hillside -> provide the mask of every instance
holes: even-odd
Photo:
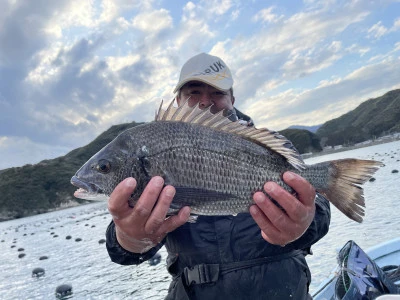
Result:
[[[316,133],[320,138],[322,146],[350,145],[379,137],[385,135],[397,132],[400,132],[400,88],[389,92],[380,97],[368,100],[362,103],[355,109],[338,118],[329,121],[325,123],[318,129]]]
[[[314,133],[320,128],[322,124],[318,125],[310,126],[297,125],[293,125],[287,128],[288,129],[297,129],[306,130],[311,132]]]
[[[279,132],[292,142],[295,146],[298,151],[302,154],[312,152],[319,152],[323,150],[321,146],[319,137],[315,134],[307,130],[301,129],[286,129]]]
[[[86,146],[73,150],[64,156],[49,160],[45,160],[35,165],[26,165],[21,167],[5,169],[0,172],[0,221],[10,219],[18,218],[45,212],[59,208],[61,206],[74,205],[86,202],[72,196],[76,188],[70,184],[70,179],[75,173],[86,161],[114,138],[121,132],[128,128],[138,125],[138,123],[132,122],[132,123],[116,125],[111,127]]]

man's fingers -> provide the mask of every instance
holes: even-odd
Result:
[[[291,172],[284,172],[283,178],[287,184],[291,186],[296,192],[299,201],[292,201],[288,202],[285,208],[289,216],[294,220],[300,223],[306,223],[310,224],[311,220],[314,218],[315,210],[315,202],[316,192],[314,187],[307,181],[302,177],[298,175]]]
[[[262,192],[258,192],[254,194],[254,200],[257,205],[273,225],[277,228],[287,227],[291,225],[291,221],[286,212],[279,207],[274,203],[266,196]],[[285,210],[285,201],[282,196],[287,196],[285,191],[276,184],[271,182],[266,184],[272,186],[269,190],[271,193],[271,197],[275,199],[280,199],[279,203]],[[296,199],[293,200],[297,201]]]
[[[284,189],[274,182],[267,182],[264,186],[265,190],[269,196],[277,201],[291,220],[296,221],[302,219],[306,213],[306,208],[303,203],[299,201],[296,197]],[[271,215],[272,221],[274,219]],[[282,214],[282,209],[281,212]]]
[[[132,214],[132,218],[134,218],[143,224],[146,222],[150,215],[163,187],[164,182],[163,178],[159,176],[155,176],[150,180],[139,199],[135,205]]]
[[[284,181],[296,191],[298,195],[299,200],[306,206],[313,206],[316,194],[315,189],[309,182],[299,175],[292,172],[284,172],[283,177]]]
[[[181,208],[178,214],[170,217],[166,219],[162,227],[162,231],[166,234],[172,231],[186,223],[188,221],[190,214],[190,207],[186,206],[182,208]]]
[[[268,229],[270,230],[272,226],[278,231],[279,228],[286,227],[291,224],[290,220],[284,211],[276,205],[264,194],[260,192],[256,192],[253,197],[256,204],[260,211],[259,215],[255,219],[261,230]],[[254,214],[259,212],[254,209],[253,209]]]
[[[273,244],[282,244],[281,239],[283,238],[284,234],[276,228],[264,213],[258,206],[259,205],[252,205],[250,208],[250,213],[255,221],[261,229],[261,233],[264,239],[270,243]]]
[[[137,184],[135,179],[130,177],[131,178],[127,178],[120,183],[119,183],[110,196],[108,203],[108,209],[110,213],[114,219],[120,219],[125,217],[130,214],[130,210],[128,202],[129,197],[133,192]]]
[[[175,188],[171,186],[166,186],[162,191],[156,205],[153,210],[150,216],[145,225],[145,231],[147,234],[151,234],[155,232],[164,222],[171,203],[175,194]]]

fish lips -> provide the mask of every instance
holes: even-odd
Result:
[[[88,200],[104,200],[105,196],[103,192],[99,187],[92,183],[87,183],[81,180],[76,176],[71,177],[71,184],[79,188],[79,189],[74,192],[74,196],[77,198]]]

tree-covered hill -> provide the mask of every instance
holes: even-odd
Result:
[[[37,164],[1,170],[0,175],[0,220],[12,219],[45,212],[58,208],[64,205],[69,205],[75,202],[79,203],[86,202],[75,198],[73,194],[76,189],[70,182],[71,178],[80,167],[91,157],[120,133],[129,128],[139,124],[132,121],[132,123],[116,125],[111,127],[86,146],[73,150],[64,156],[49,160],[44,160]]]
[[[302,154],[312,152],[319,152],[323,150],[321,146],[319,137],[315,134],[307,130],[301,129],[286,129],[279,132],[281,134],[291,141],[298,151]]]
[[[345,114],[338,118],[329,121],[325,123],[318,129],[316,133],[321,140],[322,146],[350,145],[379,137],[380,136],[400,132],[400,88],[389,92],[380,97],[368,100],[362,103],[355,109]]]

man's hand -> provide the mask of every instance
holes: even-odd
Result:
[[[116,236],[119,243],[124,249],[134,253],[144,253],[160,242],[170,232],[187,222],[190,214],[190,207],[183,207],[177,215],[166,218],[167,212],[175,194],[175,188],[172,186],[167,186],[163,188],[164,182],[162,177],[156,176],[150,180],[136,204],[133,208],[129,207],[128,200],[136,187],[136,180],[133,178],[127,178],[118,185],[112,193],[108,202],[108,208],[114,220],[116,231]]]
[[[265,183],[264,188],[265,192],[278,203],[286,211],[283,211],[272,202],[271,199],[261,192],[257,192],[252,196],[256,204],[250,207],[250,212],[254,219],[261,229],[261,233],[263,238],[270,243],[283,246],[301,237],[308,228],[314,218],[315,212],[315,200],[316,192],[312,185],[299,175],[291,172],[285,172],[282,179],[297,192],[297,198],[285,190],[274,182],[269,182]]]

